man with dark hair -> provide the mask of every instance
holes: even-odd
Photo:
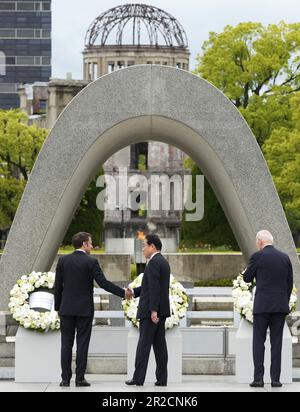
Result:
[[[145,379],[151,347],[153,346],[156,362],[156,386],[167,386],[167,369],[168,355],[165,334],[165,326],[166,318],[170,317],[169,289],[170,279],[170,267],[166,259],[161,255],[162,245],[161,241],[157,235],[147,235],[144,247],[144,256],[150,260],[146,267],[141,287],[133,289],[134,297],[140,297],[137,317],[140,321],[140,335],[136,353],[135,370],[133,378],[125,383],[129,385],[143,386]]]
[[[93,292],[94,288],[94,281],[105,290],[122,298],[130,298],[130,292],[124,290],[106,279],[101,269],[97,260],[89,256],[93,248],[91,235],[89,233],[81,232],[73,236],[72,242],[75,250],[72,254],[66,256],[60,257],[56,268],[55,291],[55,310],[59,312],[61,323],[61,356],[62,378],[61,387],[69,387],[72,374],[71,364],[72,362],[72,349],[76,332],[77,351],[76,362],[76,386],[82,387],[91,385],[84,379],[87,363],[88,349],[91,335],[94,312]]]

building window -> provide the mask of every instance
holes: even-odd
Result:
[[[26,56],[20,56],[22,57],[17,57],[16,60],[17,65],[34,65],[35,63],[35,59],[34,57]]]
[[[89,80],[93,81],[97,79],[98,75],[98,64],[96,63],[91,62],[89,63],[88,64],[88,80]]]
[[[131,146],[131,169],[136,170],[144,171],[148,169],[148,146],[149,148],[148,142],[142,142],[144,143],[139,143]]]
[[[6,59],[6,64],[9,65],[21,65],[40,66],[50,66],[51,64],[51,57],[45,56],[7,56]]]
[[[49,57],[42,57],[42,65],[49,66],[47,65],[51,65],[51,58]]]
[[[137,205],[135,205],[134,204],[135,208],[138,206],[139,207],[138,210],[131,210],[131,218],[147,219],[147,211],[146,206],[144,203],[148,196],[148,193],[146,192],[140,192],[142,193],[137,196],[138,197],[131,199],[134,200]],[[132,206],[134,205],[133,204],[131,204]]]
[[[117,68],[120,69],[124,68],[125,66],[125,62],[123,61],[118,61],[117,64]]]
[[[88,80],[89,80],[93,81],[97,79],[98,73],[98,64],[96,63],[91,62],[89,63],[88,64]]]
[[[164,62],[163,65],[168,65],[168,62]]]
[[[33,38],[37,37],[35,31],[36,30],[28,29],[20,29],[18,30],[17,31],[17,37],[20,38]]]
[[[109,62],[108,65],[108,73],[112,73],[114,70],[114,66],[115,66],[114,62]]]
[[[17,93],[17,84],[11,83],[0,83],[0,93]]]
[[[128,65],[128,67],[136,65],[135,64],[135,62],[133,61],[128,61],[127,67]]]
[[[16,60],[15,57],[7,57],[6,60],[6,64],[9,65],[14,65],[16,64]]]
[[[0,29],[0,38],[16,38],[25,39],[29,38],[30,39],[51,38],[51,30],[29,29],[17,29],[19,30],[11,29]]]
[[[5,2],[1,1],[0,4],[0,10],[3,11],[10,11],[15,10],[15,2]]]
[[[20,1],[0,1],[0,11],[34,11],[38,12],[43,11],[51,11],[51,2],[44,2],[46,3],[27,1],[22,2]]]
[[[181,63],[179,62],[177,62],[176,67],[180,69],[181,67]]]
[[[152,63],[152,61],[146,61],[148,62],[146,63],[151,65]]]
[[[34,2],[18,2],[17,5],[17,10],[24,11],[33,11],[35,9],[34,6]]]
[[[15,30],[11,29],[0,29],[0,38],[14,38],[15,36]]]
[[[47,100],[39,100],[39,114],[43,114],[46,113],[47,109]]]
[[[43,3],[42,6],[43,7],[43,11],[50,11],[51,9],[51,3],[49,2],[50,3],[46,2],[48,3]]]
[[[97,63],[93,63],[93,75],[92,80],[96,80],[98,77],[98,65]]]
[[[51,30],[42,30],[42,38],[50,38],[51,36]]]

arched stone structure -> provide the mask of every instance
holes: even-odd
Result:
[[[49,270],[73,215],[89,183],[100,165],[114,153],[127,145],[148,139],[163,141],[178,147],[191,156],[199,165],[211,184],[227,216],[241,249],[247,258],[255,249],[255,234],[259,229],[267,228],[274,234],[277,246],[289,254],[293,262],[296,281],[299,287],[300,267],[292,237],[280,201],[261,151],[250,129],[237,109],[221,92],[207,82],[187,72],[164,66],[134,66],[105,76],[92,83],[76,96],[60,116],[41,150],[14,221],[0,265],[1,288],[0,295],[0,308],[6,309],[10,290],[18,275],[35,270]]]

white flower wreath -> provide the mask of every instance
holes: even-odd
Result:
[[[54,287],[55,277],[55,273],[51,272],[33,272],[28,275],[22,276],[16,283],[10,293],[10,297],[9,308],[15,320],[22,326],[27,329],[31,329],[40,332],[46,332],[50,330],[56,330],[60,329],[60,321],[57,313],[53,310],[42,313],[30,308],[29,301],[29,294],[40,289],[47,289],[52,290]]]
[[[184,287],[183,287],[181,283],[176,280],[172,274],[170,276],[170,282],[169,297],[170,301],[171,317],[167,318],[165,326],[166,329],[170,329],[175,326],[179,325],[181,319],[185,317],[189,303],[189,298]],[[139,303],[139,298],[135,298],[127,301],[123,299],[122,304],[126,318],[131,321],[134,326],[139,328],[139,322],[136,317]],[[128,286],[131,288],[136,288],[142,285],[142,279],[144,274],[142,273]]]
[[[245,283],[242,273],[237,278],[237,279],[233,281],[233,288],[232,295],[234,302],[234,310],[239,313],[241,317],[252,323],[254,319],[253,316],[254,294],[255,283]],[[289,306],[290,304],[290,311],[292,312],[296,311],[297,303],[297,290],[294,286],[291,296]]]

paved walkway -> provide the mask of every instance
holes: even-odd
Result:
[[[12,381],[0,381],[0,392],[99,392],[105,392],[109,393],[118,392],[170,392],[174,393],[179,392],[300,392],[300,381],[291,385],[286,385],[281,389],[272,389],[270,385],[266,385],[265,389],[253,389],[246,385],[236,384],[234,376],[205,376],[193,375],[183,376],[183,382],[180,384],[169,384],[168,387],[162,388],[156,387],[152,384],[147,383],[142,387],[129,387],[125,385],[126,375],[88,375],[87,379],[93,385],[89,388],[76,388],[72,381],[70,388],[60,388],[58,384],[49,383],[41,384],[17,384]]]

